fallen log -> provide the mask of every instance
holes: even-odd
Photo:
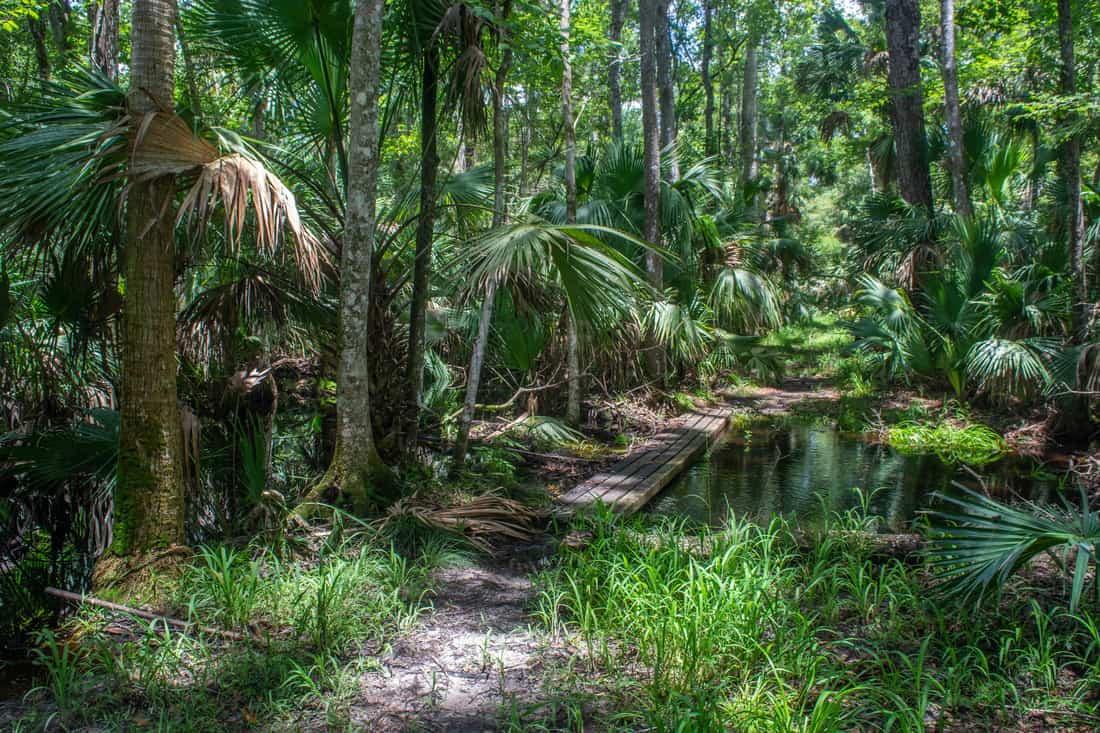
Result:
[[[227,639],[239,641],[246,640],[255,640],[254,635],[247,635],[222,629],[198,625],[191,622],[127,606],[80,594],[70,592],[51,587],[46,587],[44,593],[74,603],[83,603],[118,613],[122,613],[153,621],[159,621],[184,631],[195,629],[206,634],[220,636]]]

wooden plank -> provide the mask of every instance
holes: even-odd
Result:
[[[636,512],[666,486],[708,445],[726,429],[730,412],[730,407],[697,409],[652,439],[647,447],[571,490],[559,498],[559,514],[568,514],[577,509],[601,501],[618,511],[628,514]]]
[[[564,495],[562,499],[568,501],[575,500],[583,496],[593,495],[589,499],[597,496],[613,486],[618,484],[641,471],[645,471],[649,465],[655,461],[654,451],[660,452],[683,437],[684,427],[678,426],[661,433],[651,439],[649,447],[643,449],[616,464],[612,468],[593,477]],[[705,416],[699,413],[691,413],[685,424],[693,428]]]

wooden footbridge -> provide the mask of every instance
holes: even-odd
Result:
[[[568,515],[586,506],[602,502],[619,512],[629,514],[636,512],[665,487],[700,453],[726,430],[731,412],[730,406],[718,406],[697,409],[678,418],[650,440],[646,446],[567,492],[558,499],[557,514]]]

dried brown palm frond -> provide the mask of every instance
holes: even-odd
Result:
[[[284,184],[259,161],[237,153],[220,156],[214,145],[195,134],[189,125],[178,116],[156,113],[142,117],[135,133],[129,168],[131,180],[147,180],[155,177],[178,175],[195,176],[195,180],[181,202],[176,218],[177,225],[186,220],[200,238],[219,204],[223,210],[228,243],[234,249],[239,248],[242,236],[249,222],[249,208],[253,211],[256,243],[261,252],[272,256],[276,253],[282,232],[288,229],[294,240],[293,256],[298,270],[306,284],[315,292],[320,286],[322,269],[329,264],[327,250],[301,220],[294,196]]]
[[[883,50],[877,51],[869,50],[865,53],[863,67],[865,73],[885,73],[888,67],[889,55],[887,51]]]
[[[288,229],[295,240],[293,254],[297,268],[308,286],[315,291],[320,287],[322,270],[328,263],[327,251],[316,237],[302,224],[294,196],[281,181],[258,161],[232,153],[202,165],[194,183],[181,204],[177,216],[177,224],[185,219],[193,222],[201,233],[219,202],[224,210],[228,239],[232,248],[237,248],[247,223],[250,200],[256,221],[256,241],[261,251],[272,255],[276,252],[281,231]]]
[[[827,143],[835,136],[838,131],[842,131],[846,132],[850,130],[852,121],[850,114],[842,110],[836,109],[829,113],[820,123],[819,128],[822,141]]]
[[[410,518],[425,526],[447,532],[461,534],[475,547],[486,552],[492,548],[491,538],[498,537],[520,540],[529,539],[533,534],[532,525],[539,514],[537,510],[520,502],[492,494],[486,494],[458,506],[442,506],[431,500],[414,494],[398,501],[389,508],[384,521],[388,522],[401,518]]]

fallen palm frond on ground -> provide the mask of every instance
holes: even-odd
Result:
[[[400,500],[391,506],[382,522],[386,524],[403,519],[411,519],[429,528],[460,535],[478,550],[489,551],[492,546],[491,538],[496,537],[525,540],[534,536],[533,524],[540,514],[538,510],[520,502],[493,494],[487,494],[460,505],[444,506],[424,496],[414,494]]]

